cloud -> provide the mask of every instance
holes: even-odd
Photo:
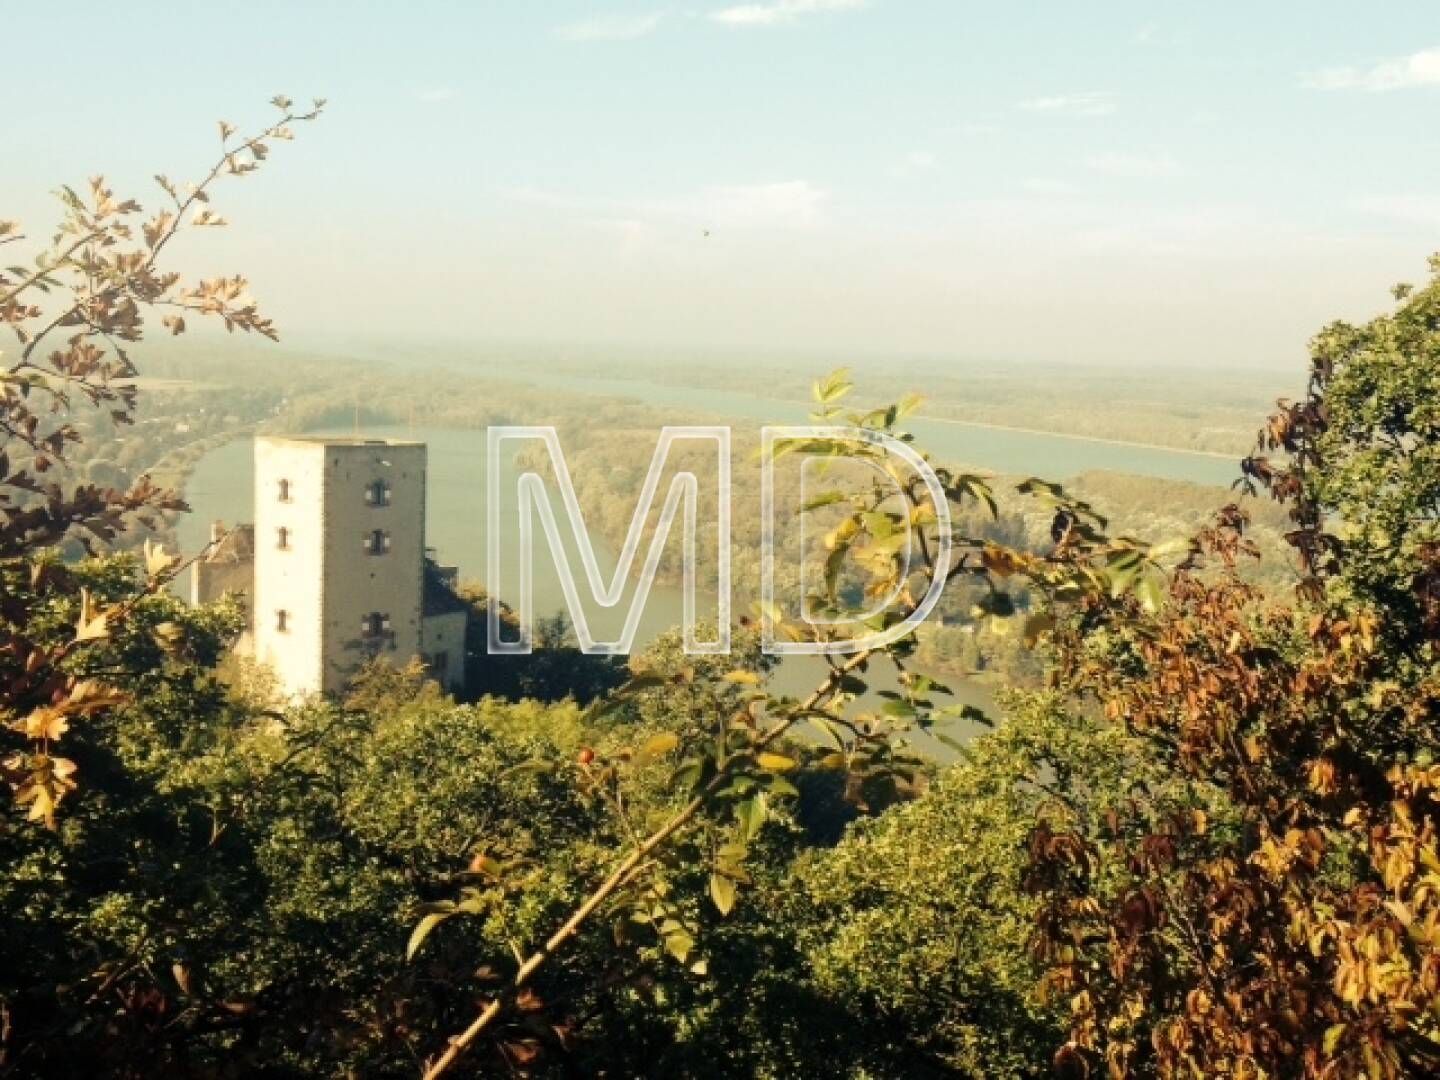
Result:
[[[663,237],[652,223],[632,217],[601,217],[588,220],[582,223],[607,240],[613,250],[623,257],[644,257],[655,250]]]
[[[586,204],[577,199],[534,186],[518,186],[497,189],[502,197],[517,203],[556,210],[573,211],[580,209]]]
[[[811,228],[821,223],[828,195],[826,191],[806,181],[794,180],[759,184],[709,187],[691,197],[668,204],[657,204],[654,209],[694,218],[718,228],[759,229],[782,229]]]
[[[663,17],[662,12],[643,15],[625,15],[619,14],[603,15],[558,27],[555,33],[567,40],[578,42],[631,40],[651,34],[659,25]]]
[[[1021,181],[1021,188],[1028,193],[1046,195],[1068,195],[1076,193],[1078,189],[1072,184],[1066,181],[1047,177],[1031,177]]]
[[[1085,162],[1091,169],[1113,177],[1132,179],[1155,179],[1179,175],[1182,170],[1176,161],[1167,155],[1159,155],[1114,152],[1092,156]]]
[[[1440,197],[1415,195],[1385,195],[1368,197],[1357,200],[1354,205],[1360,212],[1374,216],[1387,218],[1409,224],[1430,227],[1440,227]]]
[[[1430,85],[1440,85],[1440,45],[1405,56],[1383,60],[1366,67],[1349,66],[1326,69],[1306,77],[1303,84],[1314,89],[1337,90],[1360,90],[1370,92],[1384,92]]]
[[[1003,130],[1001,124],[991,121],[969,121],[941,128],[941,131],[948,133],[953,132],[968,136],[977,136],[993,134]]]
[[[502,194],[517,202],[582,217],[592,226],[604,225],[636,234],[640,225],[657,228],[752,230],[788,230],[816,228],[824,223],[829,192],[807,181],[793,180],[741,185],[717,185],[674,197],[645,200],[600,200],[568,196],[534,188],[507,188]]]
[[[1171,48],[1180,46],[1186,39],[1184,32],[1172,27],[1168,27],[1152,22],[1141,26],[1131,37],[1131,45],[1140,48]]]
[[[868,0],[775,0],[769,3],[753,3],[729,7],[712,12],[709,17],[712,21],[732,26],[773,26],[793,23],[804,17],[816,14],[859,9],[867,6]]]
[[[456,93],[454,89],[446,87],[437,87],[417,91],[415,95],[417,100],[427,103],[440,103],[448,101],[455,97]]]
[[[902,178],[912,176],[933,170],[938,164],[938,159],[935,154],[927,151],[915,151],[904,156],[891,170],[891,175]]]
[[[1118,111],[1114,93],[1110,91],[1087,91],[1075,93],[1038,97],[1021,102],[1019,106],[1023,111],[1044,112],[1087,117],[1108,116]]]

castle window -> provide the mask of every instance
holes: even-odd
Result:
[[[278,482],[278,501],[287,503],[292,501],[291,494],[291,482],[287,479],[280,479]]]
[[[391,547],[391,539],[388,531],[377,529],[365,533],[363,539],[363,547],[365,552],[371,555],[382,555],[388,553]]]
[[[391,621],[389,615],[378,612],[373,612],[362,616],[362,633],[367,637],[379,637],[387,635],[391,632]]]
[[[276,611],[276,631],[283,633],[288,632],[289,628],[289,612],[283,608]]]
[[[367,505],[382,507],[390,505],[391,489],[389,483],[381,478],[373,481],[366,486],[365,499]]]
[[[433,671],[438,674],[445,674],[448,668],[448,651],[440,651],[433,654],[430,662],[430,666]]]
[[[289,550],[291,546],[290,543],[290,529],[281,525],[276,531],[276,547],[280,550]]]

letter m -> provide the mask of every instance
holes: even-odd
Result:
[[[610,583],[604,583],[555,428],[548,426],[492,426],[487,431],[487,588],[493,599],[502,595],[502,530],[516,521],[504,522],[501,512],[501,462],[507,440],[540,439],[545,445],[593,602],[606,610],[619,605],[636,558],[672,446],[680,438],[712,441],[717,454],[717,607],[718,639],[711,642],[696,641],[696,548],[699,484],[693,472],[677,472],[669,486],[619,639],[597,642],[591,631],[544,480],[536,472],[522,472],[517,481],[520,639],[503,641],[499,603],[490,603],[487,622],[487,647],[489,654],[529,654],[532,648],[534,559],[532,522],[539,517],[582,652],[593,655],[622,655],[631,652],[637,628],[677,512],[683,507],[684,649],[689,654],[725,654],[730,648],[730,429],[723,426],[668,426],[663,428]]]

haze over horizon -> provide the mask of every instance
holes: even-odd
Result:
[[[30,87],[31,108],[13,117],[4,213],[42,237],[58,215],[44,193],[104,169],[119,193],[157,203],[151,173],[195,176],[215,152],[217,116],[248,129],[276,91],[331,100],[325,119],[279,152],[285,167],[222,188],[216,206],[239,227],[188,241],[188,265],[215,274],[243,267],[291,343],[345,339],[574,342],[605,346],[810,350],[1158,365],[1294,366],[1310,333],[1334,317],[1363,318],[1385,306],[1390,282],[1421,279],[1426,255],[1440,248],[1440,144],[1425,135],[1440,105],[1440,8],[1418,1],[1371,9],[1344,3],[1219,4],[1193,10],[1132,0],[1093,8],[1052,2],[1003,11],[951,0],[774,0],[745,4],[565,3],[247,5],[243,22],[219,8],[188,12],[180,28],[160,4],[6,7],[7,36],[64,47],[63,66],[44,48],[11,56],[10,81]],[[100,61],[115,47],[136,57],[128,70]]]

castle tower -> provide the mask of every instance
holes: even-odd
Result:
[[[254,534],[254,586],[251,610],[255,656],[274,669],[284,689],[293,695],[340,691],[368,657],[385,654],[400,664],[422,653],[422,609],[424,584],[426,448],[423,443],[375,439],[294,436],[257,438]]]

